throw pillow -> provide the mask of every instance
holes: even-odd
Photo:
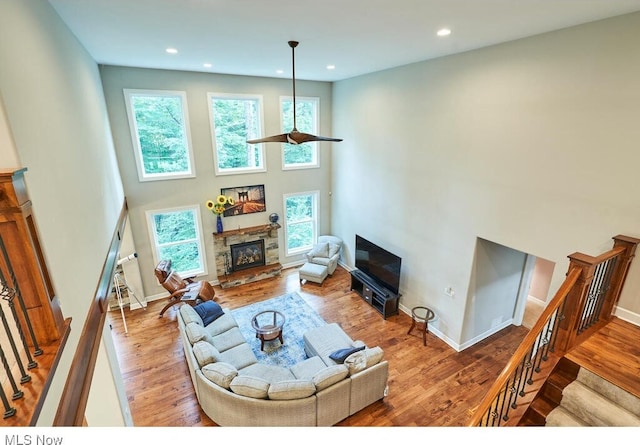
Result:
[[[270,384],[268,391],[268,398],[274,400],[289,400],[306,398],[314,394],[316,390],[315,385],[309,380],[284,380],[286,381],[281,381]]]
[[[328,356],[337,363],[344,363],[346,358],[352,354],[365,349],[365,346],[356,347],[340,349],[335,351]]]
[[[204,341],[213,344],[213,339],[211,335],[200,325],[196,322],[192,322],[185,326],[185,330],[186,334],[189,341],[192,345],[200,341]]]
[[[205,341],[199,341],[193,344],[192,350],[195,357],[200,367],[206,366],[211,363],[217,362],[221,360],[221,356],[218,350],[213,346],[209,343]]]
[[[198,304],[194,308],[198,315],[202,318],[204,326],[206,326],[211,323],[224,314],[223,310],[219,304],[211,300]]]
[[[339,252],[340,248],[340,245],[333,243],[331,243],[329,244],[328,257],[332,257]]]
[[[194,309],[193,307],[187,304],[180,305],[180,314],[185,325],[187,325],[192,322],[197,323],[202,326],[203,324],[202,319]]]
[[[368,368],[380,362],[384,355],[384,351],[378,346],[371,348],[365,350],[366,360],[366,367]]]
[[[315,257],[329,257],[329,243],[320,243],[316,245],[313,248],[307,255],[312,258]]]
[[[242,395],[248,397],[260,399],[267,399],[268,396],[269,382],[261,378],[243,375],[238,375],[231,381],[230,388],[235,394]]]
[[[203,375],[212,382],[225,389],[229,389],[232,381],[238,374],[237,369],[231,364],[223,362],[206,364],[202,369]]]
[[[344,364],[348,367],[349,371],[349,375],[351,376],[367,368],[367,360],[365,351],[359,351],[348,356],[345,360]]]

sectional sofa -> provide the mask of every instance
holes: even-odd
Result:
[[[308,358],[288,368],[260,363],[242,334],[230,311],[223,308],[223,315],[206,325],[196,309],[186,304],[180,307],[177,319],[186,359],[199,403],[205,413],[219,426],[331,426],[385,396],[387,392],[388,364],[380,347],[369,348],[362,341],[354,341],[335,323],[312,329],[304,334],[305,350]],[[342,364],[328,356],[351,348],[356,351],[347,356]]]

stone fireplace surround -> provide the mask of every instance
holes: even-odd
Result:
[[[235,230],[224,231],[220,233],[213,233],[216,264],[216,270],[219,282],[222,288],[227,288],[265,279],[280,275],[282,268],[279,259],[278,229],[282,227],[278,224],[268,224],[259,226],[248,227]],[[245,269],[235,272],[231,272],[231,245],[264,239],[265,265]]]

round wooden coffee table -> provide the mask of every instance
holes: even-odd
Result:
[[[264,342],[279,339],[280,343],[284,345],[282,334],[283,327],[285,322],[285,316],[280,312],[273,310],[266,310],[261,312],[260,312],[253,317],[251,321],[252,328],[256,331],[256,338],[259,338],[261,342],[261,351],[264,351]]]

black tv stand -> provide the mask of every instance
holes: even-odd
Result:
[[[350,272],[351,276],[351,290],[356,292],[375,309],[382,314],[384,319],[398,313],[399,301],[399,296],[393,293],[387,289],[377,284],[374,280],[364,273],[357,269]]]

